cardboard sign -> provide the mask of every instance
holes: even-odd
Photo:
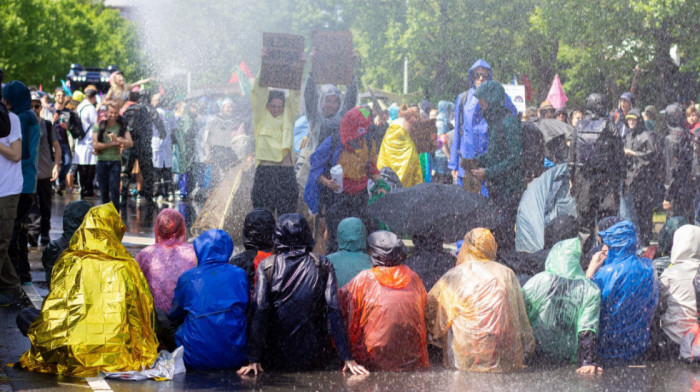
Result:
[[[420,123],[414,130],[409,133],[414,142],[419,153],[431,152],[435,150],[437,145],[436,141],[437,139],[437,134],[436,119],[431,119],[433,120],[421,121]]]
[[[520,113],[525,113],[527,107],[526,102],[525,87],[524,85],[520,85],[504,84],[503,86],[507,95],[511,98],[511,100],[516,108]]]
[[[263,33],[263,47],[267,49],[268,55],[262,59],[260,75],[260,85],[263,87],[269,87],[295,90],[299,90],[301,87],[304,64],[301,60],[304,51],[305,41],[304,36],[286,34],[270,33]]]
[[[314,82],[318,84],[342,84],[347,85],[351,84],[354,74],[353,44],[352,39],[352,33],[345,31],[314,31],[312,34],[312,43],[313,47],[316,51],[312,64],[311,70]]]

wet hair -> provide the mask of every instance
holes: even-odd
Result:
[[[126,100],[133,102],[138,102],[140,98],[141,95],[139,91],[130,91],[128,95],[128,99]]]
[[[278,99],[282,100],[283,106],[285,102],[285,96],[284,91],[280,90],[270,90],[269,92],[268,99],[266,105],[267,107],[274,99]]]
[[[698,112],[697,108],[693,105],[689,105],[685,112],[686,114],[686,116],[688,116],[693,113],[698,113]]]
[[[408,116],[412,116],[419,117],[420,111],[419,107],[416,105],[407,106],[406,104],[403,104],[400,108],[398,116],[400,118],[405,118]]]

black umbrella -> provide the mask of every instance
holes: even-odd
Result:
[[[468,192],[457,186],[429,183],[423,183],[410,188],[398,189],[386,195],[368,207],[368,212],[398,233],[432,235],[447,242],[452,242],[462,239],[469,230],[478,227],[492,228],[496,226],[497,218],[496,210],[486,198],[479,194]]]
[[[570,124],[554,119],[542,119],[535,123],[542,133],[544,138],[545,144],[552,140],[558,137],[563,136],[568,140],[573,134],[574,128]]]

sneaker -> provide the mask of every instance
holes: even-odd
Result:
[[[159,195],[156,199],[155,201],[158,203],[162,203],[164,200],[164,199],[163,195]]]
[[[169,201],[173,201],[174,199],[174,198],[173,194],[170,194],[167,199]]]
[[[20,309],[34,306],[28,296],[21,290],[20,294],[14,295],[0,295],[0,308],[5,307]]]

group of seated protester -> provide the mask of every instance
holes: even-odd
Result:
[[[225,230],[208,230],[187,244],[184,218],[175,210],[165,208],[157,217],[154,228],[156,243],[144,249],[133,259],[121,242],[126,228],[112,203],[85,209],[83,205],[70,205],[65,213],[74,220],[76,212],[85,215],[77,229],[69,224],[65,231],[75,231],[53,265],[50,291],[40,311],[22,311],[19,315],[32,347],[21,357],[20,366],[28,370],[72,376],[93,376],[101,372],[137,370],[150,367],[160,349],[184,348],[184,362],[191,369],[233,368],[241,375],[271,371],[344,370],[356,375],[375,371],[411,371],[430,367],[429,345],[441,351],[442,363],[446,368],[482,372],[511,372],[538,361],[578,363],[578,373],[597,374],[605,367],[647,360],[659,340],[677,357],[680,343],[689,330],[698,331],[695,276],[700,266],[700,226],[683,225],[675,232],[670,265],[658,278],[651,260],[637,256],[638,242],[633,223],[619,219],[597,234],[602,246],[591,258],[585,273],[581,266],[582,248],[577,237],[557,242],[548,253],[544,268],[521,287],[513,271],[497,261],[497,243],[489,229],[477,228],[467,232],[456,259],[438,255],[442,250],[432,245],[424,247],[442,258],[431,271],[425,251],[417,263],[409,264],[409,251],[398,235],[384,230],[368,234],[360,218],[346,218],[338,224],[338,251],[326,257],[311,252],[315,242],[308,222],[299,214],[283,214],[276,219],[268,210],[255,209],[246,217],[243,230],[245,250],[232,258],[234,243]],[[434,280],[435,268],[448,270]],[[411,269],[410,265],[423,266],[420,273]],[[455,260],[448,269],[443,260]],[[419,240],[431,244],[430,236]]]

